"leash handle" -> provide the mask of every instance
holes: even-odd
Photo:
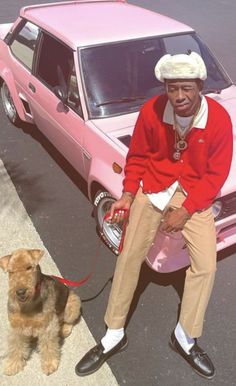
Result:
[[[114,211],[114,215],[119,214],[123,211],[124,213],[124,217],[122,233],[121,240],[118,249],[119,254],[120,254],[123,248],[124,240],[126,231],[127,221],[128,223],[129,211],[126,209],[122,209],[120,210],[118,209]],[[106,221],[109,223],[110,216],[110,212],[109,211],[105,213],[103,220],[103,222]]]
[[[126,231],[127,221],[127,219],[124,220],[123,228],[122,232],[121,239],[118,250],[119,254],[120,254],[123,248],[125,235]]]
[[[126,209],[120,209],[122,210],[117,209],[114,211],[114,215],[119,215],[122,211],[124,215],[124,220],[127,220],[129,213],[130,212]],[[103,220],[104,221],[102,222],[107,221],[110,219],[110,211],[109,211],[105,213]]]

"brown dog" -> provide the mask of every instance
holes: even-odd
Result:
[[[8,316],[11,327],[8,340],[8,352],[4,369],[4,373],[8,375],[14,375],[23,369],[30,355],[32,346],[31,343],[32,338],[38,338],[38,343],[41,360],[41,364],[43,372],[48,375],[57,370],[60,358],[60,339],[68,336],[71,332],[73,326],[78,319],[80,315],[81,302],[78,296],[66,286],[55,279],[42,273],[38,264],[44,252],[37,249],[18,249],[10,255],[0,258],[0,267],[9,274],[8,311]]]

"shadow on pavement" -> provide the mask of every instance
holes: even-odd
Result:
[[[140,297],[145,290],[147,286],[151,283],[157,284],[158,286],[162,286],[166,287],[169,286],[173,286],[177,293],[181,301],[183,293],[185,276],[186,268],[184,268],[175,272],[167,273],[159,273],[153,270],[145,263],[143,263],[140,273],[139,281],[134,296],[133,301],[132,301],[126,324],[128,324],[132,316],[135,311],[139,301]],[[180,309],[180,303],[179,306]],[[177,317],[178,320],[178,314]]]
[[[87,188],[87,184],[86,182],[64,157],[53,145],[35,125],[24,123],[21,128],[25,134],[28,134],[34,139],[41,144],[44,149],[57,164],[61,168],[74,184],[78,187],[85,197],[88,197]]]
[[[178,312],[176,316],[176,320],[180,319],[179,318],[180,306],[183,294],[185,277],[186,271],[188,267],[186,267],[177,271],[169,273],[160,273],[156,272],[149,267],[146,263],[143,263],[140,273],[139,281],[134,296],[130,309],[128,316],[126,325],[128,325],[130,320],[136,309],[140,298],[142,294],[150,283],[153,283],[159,286],[167,287],[168,286],[172,286],[178,294],[180,301],[178,307]],[[217,254],[217,261],[220,261],[230,256],[236,252],[236,245],[232,245],[234,246],[229,247],[222,251]]]

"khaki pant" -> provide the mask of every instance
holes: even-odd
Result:
[[[124,327],[126,319],[130,306],[138,281],[141,266],[149,250],[154,239],[164,213],[154,206],[140,188],[131,207],[129,221],[126,231],[126,235],[122,252],[118,257],[108,304],[105,316],[105,322],[109,328],[115,329]],[[203,323],[205,313],[212,289],[216,270],[216,241],[215,226],[211,208],[199,213],[194,213],[190,219],[186,223],[182,232],[186,242],[190,259],[191,265],[186,271],[186,275],[179,322],[188,335],[195,338],[199,337],[202,333]],[[185,199],[184,194],[180,191],[176,191],[167,207],[179,208]]]

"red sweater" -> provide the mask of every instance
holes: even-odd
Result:
[[[163,122],[163,115],[167,101],[167,95],[157,96],[146,102],[141,110],[135,126],[129,150],[127,156],[127,160],[125,168],[125,177],[123,183],[124,191],[136,194],[142,180],[144,193],[157,193],[167,188],[177,180],[188,194],[183,205],[191,215],[196,211],[205,209],[211,205],[224,183],[228,175],[232,158],[233,139],[232,132],[232,124],[229,115],[221,105],[209,97],[206,97],[208,105],[208,117],[205,129],[193,128],[187,135],[186,139],[188,143],[187,149],[181,152],[181,159],[177,161],[173,159],[175,136],[173,126]]]

